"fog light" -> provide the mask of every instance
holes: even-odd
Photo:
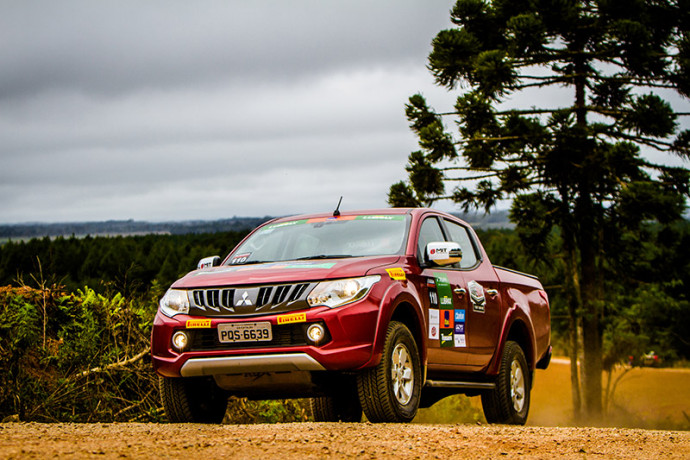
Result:
[[[311,324],[307,330],[307,336],[310,342],[316,345],[323,339],[325,335],[325,331],[322,325],[318,324]]]
[[[186,349],[189,342],[189,339],[187,335],[184,331],[177,331],[172,338],[172,346],[176,351],[181,352]]]

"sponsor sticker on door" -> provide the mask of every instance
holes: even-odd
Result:
[[[453,347],[454,345],[454,338],[453,329],[440,328],[440,342],[441,347]]]
[[[439,327],[439,310],[435,309],[429,309],[429,339],[438,340],[440,336]]]

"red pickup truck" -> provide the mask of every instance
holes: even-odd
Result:
[[[256,228],[223,260],[216,256],[200,260],[199,267],[174,283],[161,300],[152,331],[153,367],[159,375],[162,400],[169,421],[219,423],[223,417],[230,394],[255,399],[309,397],[316,421],[361,421],[362,411],[370,422],[409,422],[419,410],[451,394],[480,395],[487,422],[521,424],[527,420],[534,369],[547,367],[551,358],[549,305],[547,296],[537,278],[492,265],[472,228],[452,215],[429,209],[415,208],[305,215],[272,220]]]

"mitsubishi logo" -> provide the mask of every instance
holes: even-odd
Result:
[[[242,298],[236,303],[236,306],[241,306],[245,305],[250,306],[252,305],[252,302],[248,299],[249,295],[247,291],[246,291],[242,294]]]

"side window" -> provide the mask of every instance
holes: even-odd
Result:
[[[466,228],[451,221],[445,220],[445,225],[450,235],[450,240],[459,244],[462,250],[462,259],[460,263],[460,268],[468,268],[472,267],[476,264],[478,259],[469,234]]]
[[[426,218],[423,222],[420,229],[418,244],[418,257],[420,262],[424,260],[426,245],[431,242],[441,242],[445,240],[440,224],[436,218]]]

